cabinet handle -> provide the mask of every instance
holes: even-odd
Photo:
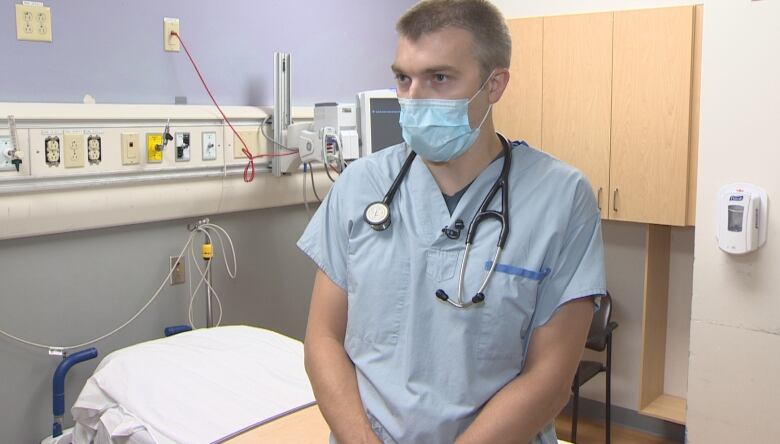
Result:
[[[601,187],[600,186],[597,192],[597,206],[600,211],[602,208],[601,204],[601,200],[603,188]]]
[[[616,188],[613,192],[613,211],[617,212],[618,211],[617,204],[618,188]]]

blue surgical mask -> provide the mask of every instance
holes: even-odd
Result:
[[[399,123],[402,129],[403,138],[410,148],[424,159],[435,162],[446,162],[458,157],[470,148],[477,139],[480,133],[480,129],[486,120],[492,106],[491,104],[477,128],[472,129],[469,122],[468,105],[483,89],[492,75],[488,78],[470,99],[412,99],[398,98],[401,110]]]

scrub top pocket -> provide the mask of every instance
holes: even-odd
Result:
[[[453,278],[459,265],[459,251],[446,251],[435,249],[429,249],[426,253],[426,274],[437,282],[445,281]]]
[[[371,263],[362,263],[350,253],[348,268],[348,304],[346,338],[347,342],[355,340],[370,344],[386,344],[393,345],[397,343],[401,328],[402,316],[408,298],[410,277],[410,262],[408,256],[387,254],[374,256]]]
[[[519,364],[523,359],[530,324],[536,305],[537,296],[540,280],[523,276],[519,274],[496,271],[491,278],[485,291],[486,299],[481,311],[481,332],[477,347],[477,357],[481,360],[516,360]]]

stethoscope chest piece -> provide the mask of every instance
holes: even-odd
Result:
[[[382,231],[388,228],[391,224],[390,211],[389,206],[381,200],[368,205],[364,213],[364,218],[371,228],[377,231]]]

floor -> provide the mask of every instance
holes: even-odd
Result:
[[[619,426],[613,423],[612,428],[612,444],[677,444],[678,443],[642,433],[632,429]],[[604,423],[593,422],[586,419],[580,419],[578,423],[577,438],[577,444],[604,444],[605,440]],[[556,430],[558,437],[563,440],[570,440],[571,436],[571,418],[567,416],[561,415],[556,420]]]

